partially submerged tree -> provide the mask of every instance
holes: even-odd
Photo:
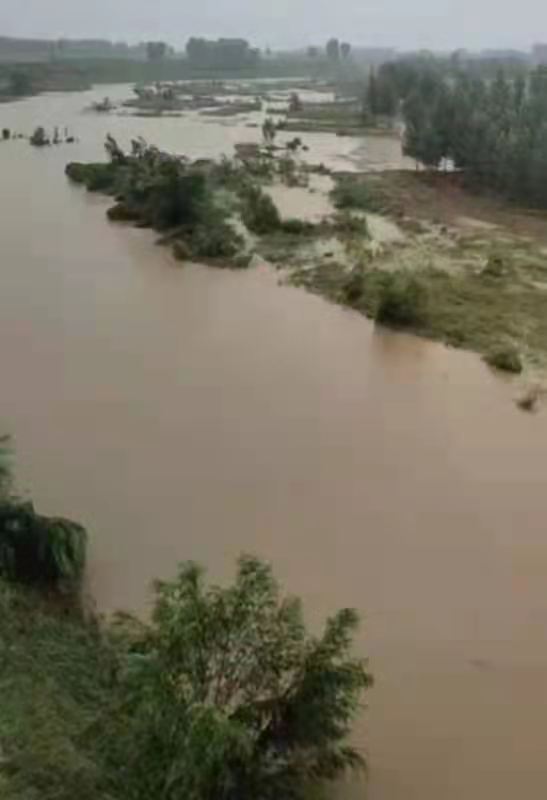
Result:
[[[272,145],[275,139],[277,131],[276,126],[273,120],[269,117],[267,117],[262,126],[262,131],[264,142],[269,145]]]
[[[49,145],[50,141],[45,130],[43,126],[38,126],[35,130],[30,138],[30,144],[36,147],[41,147]]]
[[[278,209],[271,197],[267,194],[258,185],[250,184],[240,190],[240,197],[242,205],[241,212],[242,219],[248,229],[254,233],[261,235],[276,231],[281,227],[281,218]]]
[[[118,628],[118,641],[126,651],[122,706],[115,709],[108,728],[107,757],[124,767],[119,773],[120,784],[108,788],[136,800],[161,797],[165,800],[221,800],[301,798],[310,782],[334,778],[346,769],[364,765],[362,754],[345,742],[363,691],[373,683],[363,660],[352,657],[349,651],[358,622],[356,611],[345,609],[329,619],[320,638],[307,634],[299,600],[282,597],[269,565],[245,556],[239,562],[235,583],[229,588],[206,587],[202,570],[192,562],[182,566],[175,581],[156,584],[156,601],[150,625],[124,617]]]

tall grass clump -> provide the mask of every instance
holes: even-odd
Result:
[[[336,185],[331,192],[331,198],[336,208],[342,210],[356,209],[373,212],[382,212],[383,205],[380,199],[367,183],[362,180],[349,177],[343,177],[338,179]]]
[[[420,327],[426,323],[428,308],[428,293],[425,285],[421,283],[418,277],[404,271],[400,270],[395,272],[386,274],[379,292],[378,301],[375,317],[377,322],[396,327]]]

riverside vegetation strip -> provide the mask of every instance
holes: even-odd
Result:
[[[289,148],[244,145],[234,159],[190,161],[161,152],[139,140],[128,155],[111,139],[107,140],[108,163],[67,165],[67,176],[91,190],[113,195],[117,201],[108,212],[109,219],[126,221],[161,232],[160,243],[171,245],[176,259],[202,261],[218,266],[247,267],[255,254],[284,269],[288,280],[386,324],[481,353],[494,366],[516,372],[543,372],[547,364],[547,227],[542,213],[527,214],[494,198],[468,193],[457,174],[394,172],[334,175],[332,213],[313,223],[303,218],[283,219],[266,190],[270,184],[283,184],[288,193],[294,188],[314,192],[313,177],[326,171],[298,159],[299,140]],[[388,220],[396,235],[375,240],[373,220]]]

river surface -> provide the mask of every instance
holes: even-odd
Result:
[[[475,356],[375,328],[363,318],[296,289],[278,286],[276,276],[263,266],[242,273],[175,264],[147,233],[106,223],[106,201],[69,185],[62,174],[66,160],[97,158],[108,130],[124,140],[140,132],[153,142],[196,156],[229,152],[235,141],[257,138],[256,129],[198,119],[148,120],[80,114],[93,97],[128,92],[119,88],[94,94],[56,95],[0,107],[0,123],[27,132],[38,124],[67,126],[81,138],[78,145],[36,150],[23,141],[0,144],[0,428],[15,435],[20,482],[43,511],[80,519],[91,531],[90,587],[100,609],[145,609],[150,579],[172,575],[177,561],[190,558],[206,563],[215,579],[230,577],[236,556],[245,550],[270,559],[288,590],[303,595],[312,625],[338,606],[356,606],[365,618],[357,649],[368,656],[377,681],[354,739],[367,747],[371,768],[369,789],[359,782],[340,787],[341,798],[381,800],[544,800],[547,786],[547,415],[523,415],[513,404],[516,385],[495,377]],[[349,164],[367,159],[367,142],[304,135],[316,160]],[[379,142],[372,142],[370,160],[377,164]]]

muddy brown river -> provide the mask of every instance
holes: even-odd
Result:
[[[547,414],[525,415],[514,407],[515,384],[495,377],[475,356],[409,337],[377,330],[365,319],[297,289],[277,286],[277,277],[264,267],[242,272],[176,266],[146,232],[106,224],[105,201],[70,186],[62,175],[66,160],[98,157],[107,130],[123,139],[140,132],[154,143],[196,156],[229,152],[234,142],[257,137],[257,129],[199,119],[145,120],[80,114],[93,97],[128,93],[118,88],[97,93],[43,97],[0,108],[0,124],[27,132],[38,124],[67,126],[81,138],[77,145],[34,151],[25,141],[0,144],[0,429],[15,435],[21,487],[30,491],[43,511],[79,518],[91,531],[90,587],[100,609],[145,608],[149,580],[172,574],[177,561],[189,558],[205,562],[216,579],[231,576],[235,557],[245,550],[270,559],[288,590],[304,596],[311,625],[338,606],[357,606],[365,620],[357,648],[368,655],[377,682],[354,737],[367,748],[371,769],[368,791],[361,781],[338,787],[343,800],[543,800],[547,789]],[[394,143],[306,136],[314,159],[341,165],[388,164],[395,158]]]

